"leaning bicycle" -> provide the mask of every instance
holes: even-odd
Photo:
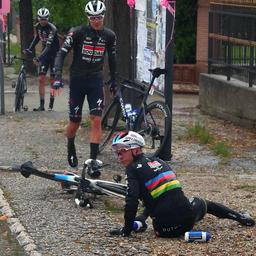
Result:
[[[162,101],[155,101],[148,104],[147,102],[148,96],[153,94],[154,84],[155,79],[161,75],[166,73],[166,69],[155,68],[157,69],[149,70],[152,74],[152,78],[148,87],[141,84],[136,84],[129,81],[121,82],[112,102],[107,109],[102,119],[102,130],[103,132],[102,141],[100,145],[100,152],[102,152],[115,132],[125,130],[132,130],[137,132],[143,136],[146,144],[144,150],[146,154],[151,155],[158,156],[165,144],[171,124],[171,114],[168,106]],[[138,95],[138,97],[142,99],[141,102],[140,107],[136,109],[130,104],[125,103],[124,96],[124,91],[127,89],[131,90],[134,95]]]
[[[11,60],[11,62],[12,64],[14,60],[17,59],[21,61],[21,66],[19,72],[17,81],[12,84],[12,87],[15,88],[15,93],[14,108],[14,112],[19,112],[22,110],[27,111],[28,109],[29,108],[25,105],[24,104],[24,97],[27,91],[26,71],[26,62],[27,60],[23,58],[15,56],[13,56]]]

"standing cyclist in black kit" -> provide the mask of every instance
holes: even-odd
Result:
[[[35,26],[36,33],[34,38],[29,48],[24,50],[24,54],[31,54],[36,45],[37,45],[40,40],[42,44],[42,51],[39,57],[33,59],[34,64],[39,65],[39,87],[40,105],[38,108],[34,108],[34,111],[44,111],[45,99],[45,87],[46,73],[50,67],[50,80],[51,86],[54,81],[54,70],[53,72],[54,64],[54,60],[59,49],[59,42],[57,34],[57,28],[51,23],[47,21],[50,15],[49,9],[45,8],[40,8],[37,13],[38,17],[38,22]],[[54,95],[50,94],[50,99],[49,106],[48,110],[52,110],[54,103]]]
[[[112,146],[121,164],[126,167],[127,183],[127,189],[124,218],[125,220],[124,227],[115,229],[109,232],[113,235],[129,236],[132,230],[134,220],[140,220],[143,224],[141,231],[144,231],[147,227],[145,220],[149,215],[152,219],[153,225],[156,236],[163,237],[177,237],[183,235],[186,231],[190,231],[196,222],[202,219],[206,213],[211,214],[220,218],[225,218],[234,220],[245,226],[254,226],[255,222],[249,214],[239,213],[221,204],[210,201],[197,197],[187,198],[183,193],[181,184],[177,179],[176,175],[169,165],[160,159],[155,157],[147,157],[142,153],[142,148],[145,144],[143,137],[135,131],[118,133],[113,139]],[[143,201],[145,208],[144,213],[136,217],[139,198]]]
[[[90,173],[95,176],[100,175],[96,168],[103,163],[96,159],[99,149],[99,145],[102,133],[101,126],[101,118],[104,101],[103,86],[103,72],[104,57],[107,51],[110,71],[110,90],[113,94],[115,90],[116,56],[116,37],[114,32],[103,25],[105,10],[105,4],[101,1],[89,1],[85,7],[85,13],[88,15],[89,25],[83,25],[71,29],[62,47],[58,53],[56,58],[55,65],[56,76],[53,88],[56,92],[63,86],[62,79],[62,70],[64,59],[70,50],[73,49],[73,60],[70,70],[69,116],[69,123],[66,129],[68,158],[69,165],[75,168],[78,164],[74,140],[82,118],[82,108],[86,94],[89,107],[91,124],[90,139],[90,158],[84,163],[90,165],[95,172]]]

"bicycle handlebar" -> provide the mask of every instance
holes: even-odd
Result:
[[[17,56],[13,56],[11,59],[10,64],[12,65],[14,60],[17,59],[24,61],[29,61],[25,58],[24,58]]]
[[[151,75],[155,78],[159,78],[158,77],[163,74],[167,74],[168,73],[166,69],[156,68],[154,69],[149,69],[149,71],[153,74]]]

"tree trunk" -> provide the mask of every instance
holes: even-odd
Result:
[[[132,79],[132,58],[131,53],[132,55],[131,47],[132,49],[131,42],[131,25],[132,19],[131,21],[130,16],[129,7],[125,1],[110,0],[105,2],[107,11],[106,12],[105,21],[106,27],[110,28],[116,33],[117,39],[117,71],[118,75],[126,79]],[[109,99],[108,88],[106,88],[106,94],[105,92],[106,100],[106,105],[108,105]],[[105,77],[108,77],[108,70],[109,69],[105,68]]]
[[[129,12],[129,8],[125,1],[110,0],[106,2],[106,9],[107,7],[106,16],[106,26],[112,29],[116,33],[117,39],[117,71],[120,76],[127,78],[131,78],[131,33],[130,35],[131,24]]]
[[[29,47],[29,46],[33,39],[34,35],[33,25],[32,6],[32,0],[20,0],[19,3],[20,26],[21,49],[21,51]],[[28,62],[27,68],[27,72],[34,74],[36,69],[31,60],[31,61]]]

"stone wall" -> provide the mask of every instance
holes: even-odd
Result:
[[[201,111],[205,112],[208,114],[216,116],[233,122],[245,127],[256,128],[256,87],[249,88],[247,83],[242,82],[238,80],[232,79],[228,82],[225,76],[208,74],[200,74],[199,83],[199,103]]]

